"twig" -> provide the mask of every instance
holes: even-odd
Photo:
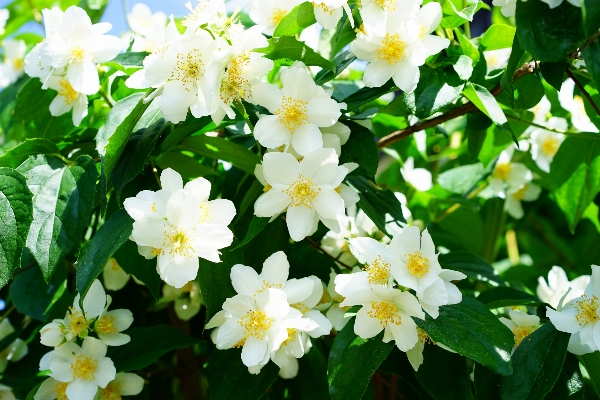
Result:
[[[25,266],[17,270],[13,273],[13,278],[19,274],[32,267],[38,263],[35,261],[33,261],[31,262]]]
[[[162,188],[161,182],[159,176],[157,172],[157,169],[152,159],[153,158],[148,158],[148,159],[150,162],[152,169],[154,175],[157,182],[159,186],[159,188]]]
[[[99,92],[110,108],[114,107],[110,99],[107,94],[102,87],[100,87]]]
[[[567,66],[566,70],[566,74],[573,80],[575,84],[579,89],[590,104],[596,113],[600,116],[600,110],[596,104],[595,104],[590,95],[583,86],[577,79]]]
[[[382,138],[378,142],[378,148],[384,148],[415,133],[425,129],[430,128],[478,109],[472,102],[467,102],[461,106],[437,117],[427,120],[421,121],[409,127],[394,132]],[[535,63],[531,62],[523,66],[516,71],[513,80],[515,81],[526,75],[533,73],[535,69]],[[491,92],[492,96],[496,96],[502,92],[502,88],[499,84]]]
[[[15,307],[13,303],[8,310],[1,316],[0,317],[0,321],[2,321],[12,313],[15,309]]]
[[[307,241],[314,247],[324,254],[325,255],[330,258],[335,262],[340,264],[342,266],[349,269],[352,269],[352,267],[346,264],[325,251],[319,244],[309,237],[306,237]]]
[[[582,46],[571,53],[570,58],[573,59],[578,59],[580,54],[587,46],[600,37],[600,31],[598,31],[598,32],[588,39]]]

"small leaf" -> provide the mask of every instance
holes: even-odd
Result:
[[[343,52],[335,57],[333,61],[335,65],[335,70],[323,69],[316,74],[315,79],[315,83],[318,85],[322,85],[327,82],[328,82],[336,77],[343,71],[353,62],[356,60],[356,56],[352,55],[347,52]]]
[[[570,335],[566,333],[557,331],[551,323],[546,323],[524,339],[513,354],[513,375],[502,377],[501,386],[501,400],[542,400],[552,389],[560,374],[565,358]]]
[[[493,288],[483,291],[477,298],[477,300],[483,303],[491,309],[495,308],[519,305],[538,305],[542,303],[539,299],[525,292],[509,287],[496,287],[498,288]]]
[[[335,65],[330,61],[321,56],[304,43],[299,41],[293,37],[289,36],[284,36],[279,38],[273,38],[269,39],[269,46],[265,48],[256,49],[257,52],[261,52],[266,54],[266,58],[273,60],[288,60],[290,66],[293,61],[301,61],[308,66],[318,66],[335,72]]]
[[[594,82],[596,86],[596,88],[600,88],[600,41],[596,39],[590,43],[588,45],[583,51],[582,54],[586,67]],[[564,74],[564,67],[563,72]]]
[[[135,242],[127,240],[113,255],[119,265],[128,274],[132,275],[140,281],[144,283],[151,293],[155,300],[159,301],[160,295],[160,290],[162,282],[156,270],[156,259],[148,260],[139,254],[137,245]]]
[[[152,364],[160,357],[174,350],[204,343],[201,339],[190,338],[179,330],[167,325],[162,324],[145,328],[132,328],[123,332],[131,337],[131,341],[124,345],[116,347],[109,347],[107,357],[111,358],[115,365],[117,372],[137,370],[140,370]]]
[[[449,253],[439,255],[438,260],[443,268],[455,270],[464,273],[469,277],[484,282],[486,282],[494,286],[504,285],[504,281],[502,280],[493,266],[483,259],[471,253],[464,251],[453,251]]]
[[[33,139],[27,139],[17,146],[9,150],[3,155],[0,158],[0,167],[5,167],[16,168],[27,159],[30,155],[44,154],[48,155],[53,154],[59,154],[60,152],[57,146],[50,140],[39,138],[35,138]]]
[[[512,46],[516,30],[515,28],[509,25],[499,24],[492,24],[487,30],[482,37],[480,41],[480,45],[484,47],[486,51],[501,49],[506,48],[511,48]]]
[[[540,70],[543,77],[546,81],[558,91],[560,90],[564,81],[565,70],[567,65],[567,60],[563,59],[556,62],[544,62],[540,63]],[[590,66],[588,65],[586,59],[586,66],[590,72]],[[583,53],[585,56],[585,49]]]
[[[124,53],[118,54],[115,58],[110,61],[110,63],[118,64],[126,68],[143,68],[143,60],[151,53],[145,52],[126,52]]]
[[[277,26],[273,34],[273,37],[289,36],[293,36],[302,32],[305,28],[309,27],[317,22],[314,13],[314,5],[310,2],[307,1],[294,7],[288,14],[283,17]]]
[[[471,388],[471,384],[466,359],[455,353],[452,353],[438,346],[426,344],[423,353],[423,358],[424,362],[414,374],[425,390],[436,400],[474,400]]]
[[[356,170],[352,172],[352,175],[361,175],[373,180],[377,171],[378,165],[378,149],[373,135],[371,131],[363,126],[351,121],[343,121],[351,130],[350,136],[347,142],[341,148],[341,155],[339,161],[340,165],[345,163],[352,162],[356,163],[360,166]]]
[[[512,131],[505,115],[495,98],[486,88],[477,84],[470,82],[466,84],[463,94],[481,111],[487,116],[501,129],[511,132],[514,141],[517,145],[517,139]]]
[[[482,163],[477,163],[475,164],[465,165],[445,171],[438,176],[438,182],[442,188],[454,193],[461,193],[459,194],[467,193],[485,175],[485,170]]]
[[[511,53],[508,62],[506,70],[502,76],[500,84],[507,96],[509,106],[514,109],[514,96],[513,79],[516,71],[519,66],[519,63],[525,52],[521,45],[517,36],[513,42]]]
[[[253,216],[248,229],[247,233],[242,242],[238,245],[232,248],[231,250],[235,250],[246,245],[248,243],[258,234],[266,227],[269,222],[270,218],[264,218]]]
[[[342,100],[347,106],[347,112],[353,111],[362,106],[375,100],[379,98],[383,95],[397,90],[392,80],[389,80],[387,83],[380,87],[376,88],[372,88],[364,87],[353,93]]]

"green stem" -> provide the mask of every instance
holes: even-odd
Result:
[[[595,139],[600,139],[600,134],[588,133],[584,133],[572,132],[564,131],[548,127],[538,124],[532,121],[529,121],[506,113],[506,117],[513,120],[535,127],[546,130],[552,132],[562,134],[566,136],[570,136],[582,138]]]

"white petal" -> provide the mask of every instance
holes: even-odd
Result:
[[[114,381],[119,384],[120,392],[122,396],[134,396],[139,394],[143,389],[144,383],[144,379],[136,374],[132,373],[118,373]]]
[[[267,344],[265,340],[261,340],[251,336],[247,338],[243,347],[242,354],[242,361],[247,367],[259,365],[262,361],[267,351]]]
[[[278,116],[274,115],[268,115],[261,117],[255,126],[254,133],[255,139],[262,145],[271,149],[275,149],[283,145],[287,145],[292,139],[292,134],[286,126],[282,124]]]
[[[252,296],[263,287],[257,272],[253,268],[239,264],[232,266],[230,274],[233,286],[237,293],[245,295]]]
[[[289,263],[287,257],[283,251],[278,251],[270,256],[265,260],[261,274],[262,279],[273,285],[284,285],[287,280],[289,272]]]
[[[306,155],[318,149],[322,148],[323,144],[322,133],[316,125],[312,123],[306,123],[296,128],[291,136],[291,142],[294,149],[301,155]]]
[[[255,203],[254,208],[254,214],[259,217],[271,217],[279,214],[285,210],[291,202],[291,198],[283,191],[275,189],[271,189],[259,197]]]
[[[68,399],[88,400],[93,400],[95,395],[98,390],[98,386],[94,383],[90,381],[85,381],[81,379],[76,379],[68,384],[66,390],[66,394]]]
[[[286,221],[290,237],[295,241],[301,241],[311,232],[313,225],[314,210],[310,208],[300,205],[302,206],[297,206],[289,207],[287,212]]]
[[[380,323],[378,319],[372,318],[367,314],[371,309],[370,305],[366,305],[358,311],[355,321],[354,330],[355,334],[364,339],[368,339],[373,337],[380,333],[383,329],[383,327]]]
[[[381,87],[393,76],[397,75],[397,66],[388,64],[386,61],[376,61],[367,65],[363,78],[363,81],[366,87]]]

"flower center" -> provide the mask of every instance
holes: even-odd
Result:
[[[538,328],[536,327],[538,326],[530,326],[528,327],[518,326],[514,328],[513,332],[514,336],[515,346],[519,346],[523,340],[525,338]]]
[[[420,251],[416,251],[415,253],[409,254],[405,256],[407,260],[407,267],[410,273],[416,277],[421,278],[429,272],[429,259],[424,257]]]
[[[245,316],[241,318],[238,322],[245,330],[244,338],[253,337],[261,340],[265,338],[265,332],[272,326],[272,322],[263,311],[258,310],[256,311],[249,311]]]
[[[186,27],[195,25],[198,20],[199,20],[202,13],[206,8],[207,4],[206,2],[201,2],[193,8],[189,7],[188,8],[191,12],[187,16],[183,18],[181,24]]]
[[[525,196],[528,189],[528,185],[525,185],[522,187],[511,196],[516,200],[520,201],[524,199]]]
[[[65,317],[65,325],[68,331],[73,337],[80,336],[83,332],[88,330],[88,325],[81,311],[77,310],[72,307],[70,307]]]
[[[282,19],[288,12],[286,9],[274,8],[270,19],[271,24],[276,27],[281,21]]]
[[[196,84],[199,79],[203,76],[205,71],[204,64],[201,58],[202,55],[199,49],[194,49],[187,53],[178,53],[176,57],[177,58],[175,70],[171,73],[171,79],[181,81],[185,84]],[[191,90],[186,87],[187,92]]]
[[[67,396],[66,395],[66,389],[69,383],[65,382],[59,382],[57,381],[54,386],[56,393],[56,400],[68,400]]]
[[[387,262],[382,260],[381,256],[377,256],[377,257],[366,269],[368,276],[368,281],[372,284],[387,285],[390,277],[390,264]]]
[[[393,303],[384,301],[382,302],[377,302],[373,301],[371,304],[371,310],[367,313],[371,318],[378,319],[381,325],[385,327],[389,324],[401,325],[401,316],[399,315],[397,307]]]
[[[307,106],[307,102],[291,98],[283,95],[281,107],[274,112],[279,118],[280,122],[293,134],[296,128],[308,123]]]
[[[312,202],[318,193],[321,189],[317,187],[311,179],[307,178],[301,175],[286,189],[284,191],[291,199],[291,206],[304,206],[310,208],[312,207]]]
[[[586,114],[584,102],[582,97],[577,95],[575,95],[573,101],[574,99],[574,109],[572,113],[576,115],[577,116],[584,116],[588,115]]]
[[[580,326],[589,323],[593,323],[599,321],[600,317],[597,312],[598,310],[598,299],[595,295],[590,298],[584,298],[587,296],[583,295],[584,299],[577,302],[576,308],[577,310],[576,320],[577,320]]]
[[[99,320],[97,328],[98,333],[118,333],[118,329],[114,326],[114,316],[110,315],[109,316],[103,317]]]
[[[288,336],[286,340],[282,343],[281,347],[287,346],[289,343],[297,339],[298,330],[296,329],[291,328],[287,328]]]
[[[553,137],[547,137],[543,142],[541,148],[543,153],[548,156],[554,156],[558,150],[558,149],[560,145],[559,140]]]
[[[233,58],[229,63],[228,67],[221,85],[220,96],[225,104],[230,104],[237,100],[240,100],[248,97],[252,95],[250,82],[242,76],[248,72],[250,63],[250,52],[246,51]]]
[[[69,63],[81,63],[85,61],[87,57],[87,49],[83,46],[81,44],[77,44],[71,48],[71,54],[69,59]]]
[[[166,240],[163,246],[168,248],[168,253],[172,255],[174,254],[180,256],[193,257],[195,253],[188,235],[184,230],[176,228],[170,228],[170,232],[166,232]]]
[[[305,305],[302,303],[293,303],[295,304],[291,304],[290,307],[294,308],[301,312],[303,314],[305,314],[310,311],[310,308]]]
[[[94,375],[96,368],[98,364],[97,360],[94,360],[84,355],[79,355],[76,359],[75,363],[71,364],[71,368],[73,371],[73,375],[74,379],[78,379],[86,380],[90,381],[94,379]]]
[[[506,180],[508,177],[512,169],[510,163],[503,163],[501,164],[497,164],[495,168],[493,173],[494,177],[495,177],[502,180]]]
[[[107,388],[101,389],[101,391],[100,400],[120,400],[122,399],[121,392],[121,384],[119,383],[110,383],[105,387]]]
[[[392,12],[396,10],[396,1],[394,0],[375,0],[376,4],[378,4],[386,13]]]
[[[382,46],[379,50],[377,54],[377,58],[384,60],[390,65],[395,64],[400,61],[405,57],[405,44],[400,38],[399,34],[391,34],[387,33],[382,42]]]
[[[78,92],[74,90],[69,82],[66,78],[62,78],[59,82],[60,87],[58,91],[58,95],[63,97],[66,104],[70,106],[76,101],[79,96]]]
[[[13,61],[12,59],[13,68],[17,70],[19,70],[23,69],[25,65],[25,61],[21,59],[14,59]]]

